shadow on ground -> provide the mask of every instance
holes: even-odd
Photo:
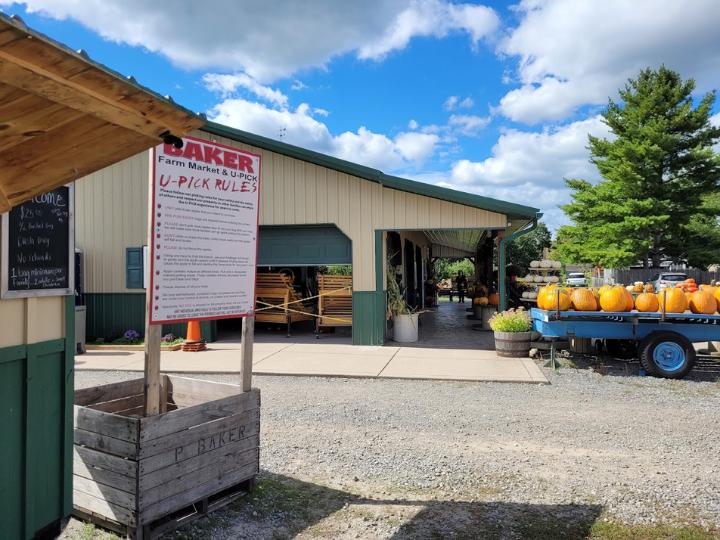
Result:
[[[300,537],[337,539],[354,538],[380,538],[397,540],[416,539],[504,539],[517,538],[550,539],[561,538],[569,540],[587,538],[602,509],[600,505],[540,505],[497,502],[479,502],[424,500],[420,497],[415,498],[395,497],[388,495],[367,497],[273,473],[261,472],[255,491],[226,508],[164,536],[176,540],[195,538],[265,538],[280,539]]]

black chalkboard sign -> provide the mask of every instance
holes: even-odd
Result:
[[[74,278],[74,196],[72,186],[63,186],[44,194],[36,197],[17,206],[3,216],[2,257],[2,297],[20,297],[73,294]]]

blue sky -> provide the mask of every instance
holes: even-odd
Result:
[[[715,0],[525,0],[515,4],[503,2],[470,3],[441,0],[366,0],[359,2],[328,0],[269,0],[254,3],[234,0],[155,2],[140,0],[32,0],[15,4],[0,0],[0,8],[7,14],[19,14],[29,26],[75,49],[84,49],[90,57],[189,108],[225,124],[412,179],[540,208],[550,229],[567,222],[557,206],[570,200],[562,178],[598,179],[595,169],[588,162],[587,135],[608,136],[599,116],[609,97],[617,100],[617,89],[642,69],[664,65],[696,80],[698,96],[720,86],[720,11]],[[720,125],[717,106],[712,121]]]

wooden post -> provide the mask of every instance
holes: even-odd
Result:
[[[243,317],[242,322],[241,351],[241,384],[243,393],[251,390],[252,386],[253,345],[254,343],[254,324],[255,318],[254,317]]]
[[[150,315],[148,310],[145,334],[145,353],[144,376],[144,415],[149,416],[161,413],[160,378],[160,369],[161,337],[162,325],[149,325],[149,319]]]
[[[162,325],[151,325],[151,302],[152,296],[150,272],[152,265],[148,264],[145,270],[147,286],[146,293],[146,307],[144,377],[144,390],[143,411],[145,417],[161,413],[160,384],[160,361]],[[150,179],[148,197],[148,237],[149,257],[153,256],[154,221],[153,194],[153,153],[150,151]]]

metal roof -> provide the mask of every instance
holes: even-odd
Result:
[[[507,215],[509,222],[518,222],[516,229],[529,220],[536,218],[540,210],[535,208],[427,184],[386,174],[375,169],[278,141],[209,121],[201,129],[206,132],[297,159],[342,172],[377,183],[389,188],[503,214]]]

